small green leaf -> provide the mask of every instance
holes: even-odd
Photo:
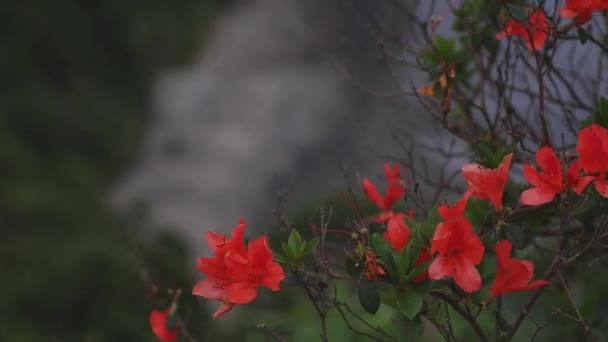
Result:
[[[431,262],[432,261],[427,261],[421,264],[410,272],[405,279],[406,283],[411,281],[427,270]]]
[[[397,275],[397,279],[403,279],[406,275],[408,271],[410,264],[410,249],[409,244],[403,248],[400,253],[393,253],[393,258],[396,269]]]
[[[579,26],[577,29],[578,38],[582,45],[586,44],[587,40],[588,42],[589,37],[587,32],[583,27]]]
[[[383,237],[376,233],[375,233],[371,236],[370,241],[370,246],[374,251],[375,253],[385,259],[388,259],[391,255],[392,248],[391,247],[389,243]]]
[[[288,245],[294,252],[299,251],[300,247],[300,246],[303,242],[301,237],[297,230],[296,229],[292,229],[288,238]]]
[[[290,261],[294,259],[295,255],[295,251],[292,250],[289,245],[284,242],[282,242],[282,249],[285,254],[285,255]]]
[[[378,285],[376,281],[361,280],[358,285],[358,292],[359,300],[362,306],[367,312],[371,314],[375,314],[378,310],[380,306],[380,297],[378,289]]]
[[[512,4],[508,4],[507,6],[512,17],[516,20],[520,22],[525,22],[529,19],[528,18],[527,14],[523,6]]]
[[[316,249],[320,241],[318,237],[306,242],[305,246],[304,256],[306,256],[310,255],[312,251]]]
[[[428,214],[425,222],[426,224],[435,228],[438,223],[442,222],[442,219],[438,211],[439,204],[435,204],[431,209]]]
[[[289,262],[288,261],[287,258],[283,255],[279,253],[273,253],[273,257],[276,262],[285,264]]]
[[[608,100],[601,96],[594,108],[592,115],[592,122],[597,124],[603,127],[608,127]]]
[[[417,316],[421,309],[422,309],[423,299],[422,295],[416,291],[409,290],[397,296],[397,306],[402,313],[411,320],[412,319]]]
[[[303,258],[306,254],[305,252],[306,250],[306,246],[307,246],[306,242],[301,242],[297,251],[297,258],[299,259]]]

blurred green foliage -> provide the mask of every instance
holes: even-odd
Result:
[[[51,2],[14,0],[3,3],[0,13],[0,165],[0,264],[3,285],[0,297],[0,341],[141,341],[154,339],[148,327],[149,311],[155,302],[147,298],[140,274],[148,261],[158,280],[170,278],[159,286],[184,287],[187,293],[193,282],[186,267],[193,264],[188,259],[183,244],[169,234],[138,248],[136,244],[138,228],[109,211],[104,200],[106,186],[126,168],[140,147],[143,129],[148,116],[147,99],[151,81],[160,69],[189,61],[194,57],[216,12],[227,1],[211,0],[149,1],[145,2],[60,0]]]

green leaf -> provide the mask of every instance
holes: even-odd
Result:
[[[402,249],[400,253],[396,253],[396,252],[392,254],[397,274],[397,279],[403,279],[407,274],[410,264],[410,249],[408,244]]]
[[[352,277],[354,278],[358,278],[361,273],[363,269],[364,264],[362,261],[356,260],[350,257],[349,256],[346,260],[345,265],[346,272]]]
[[[391,255],[392,249],[392,248],[388,242],[383,237],[376,233],[375,233],[371,236],[369,244],[372,249],[373,249],[375,253],[385,259],[389,259]]]
[[[285,255],[289,261],[292,261],[295,257],[295,251],[291,249],[291,247],[287,244],[284,242],[282,242],[282,249],[285,254]]]
[[[445,60],[449,63],[454,51],[455,47],[455,41],[454,39],[446,38],[441,35],[438,34],[436,37],[435,42],[436,49],[439,53],[441,58]]]
[[[527,22],[528,18],[528,16],[523,6],[512,4],[508,4],[507,7],[508,8],[511,15],[514,19],[520,22]]]
[[[283,255],[279,253],[273,253],[273,257],[276,262],[285,264],[289,262],[287,258]]]
[[[303,258],[306,254],[305,252],[307,244],[305,244],[307,243],[302,241],[297,251],[297,255],[296,255],[298,259],[299,259]]]
[[[411,320],[412,319],[417,316],[421,309],[422,309],[423,299],[422,295],[416,291],[410,290],[404,292],[397,296],[397,306],[402,313]]]
[[[579,26],[577,29],[578,38],[582,45],[586,44],[587,40],[588,42],[589,37],[587,32],[583,27]]]
[[[306,256],[310,255],[312,251],[316,249],[320,241],[318,237],[306,242],[305,247],[304,256]]]
[[[303,242],[301,236],[296,229],[292,229],[288,238],[288,246],[295,252],[300,250],[300,246]]]
[[[438,211],[439,204],[435,204],[431,209],[427,215],[427,217],[425,223],[434,227],[439,223],[443,221]]]
[[[371,314],[375,314],[378,310],[380,306],[380,297],[378,289],[378,285],[376,281],[361,280],[358,285],[358,292],[359,300],[362,306],[367,312]]]
[[[603,127],[608,128],[608,101],[605,97],[600,97],[600,98],[595,106],[592,114],[593,122]]]
[[[405,279],[406,283],[411,281],[427,270],[431,262],[432,261],[427,261],[421,264],[410,272]]]

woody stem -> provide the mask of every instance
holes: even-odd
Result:
[[[445,301],[468,322],[478,336],[480,341],[485,342],[489,341],[483,330],[471,313],[461,307],[455,299],[444,293],[439,291],[433,291],[429,294]]]
[[[544,280],[548,281],[559,271],[561,267],[566,265],[563,260],[562,253],[566,240],[566,230],[565,226],[568,218],[566,207],[567,197],[563,192],[560,197],[559,209],[560,213],[560,224],[559,228],[560,232],[559,243],[554,255],[553,260],[545,275]],[[508,341],[512,340],[515,334],[532,308],[538,300],[546,286],[539,287],[521,311],[509,332],[506,339]]]

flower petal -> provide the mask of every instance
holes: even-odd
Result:
[[[526,190],[521,194],[521,203],[524,205],[528,205],[533,206],[545,204],[551,202],[557,194],[556,192],[550,189],[534,187]]]
[[[608,198],[608,182],[600,178],[596,178],[594,182],[594,185],[598,193],[604,197]]]
[[[285,275],[284,271],[280,265],[276,262],[272,262],[272,263],[268,265],[262,277],[260,285],[268,288],[274,291],[278,291],[280,289],[279,284],[280,286],[281,281],[285,279]]]
[[[193,289],[192,294],[198,296],[204,297],[204,298],[217,300],[228,301],[229,295],[228,289],[227,282],[221,279],[215,278],[207,278],[198,282]]]
[[[223,303],[223,305],[218,308],[213,315],[213,318],[216,319],[220,317],[231,310],[235,305],[234,303]]]
[[[485,248],[480,238],[477,234],[470,234],[465,238],[463,256],[471,261],[472,265],[478,265],[482,261],[484,254]]]
[[[365,194],[367,195],[368,199],[378,206],[378,207],[382,209],[383,207],[383,199],[379,193],[376,187],[369,179],[365,178],[363,178],[363,186]]]
[[[252,301],[257,295],[256,283],[248,282],[236,282],[232,283],[228,286],[229,298],[228,302],[239,304],[246,304]]]
[[[428,270],[429,278],[437,280],[453,276],[455,267],[454,259],[450,257],[442,256],[440,255],[431,263]]]
[[[466,258],[461,258],[456,264],[456,266],[453,277],[457,285],[466,292],[471,293],[476,291],[481,288],[481,277],[479,272],[470,260]]]

